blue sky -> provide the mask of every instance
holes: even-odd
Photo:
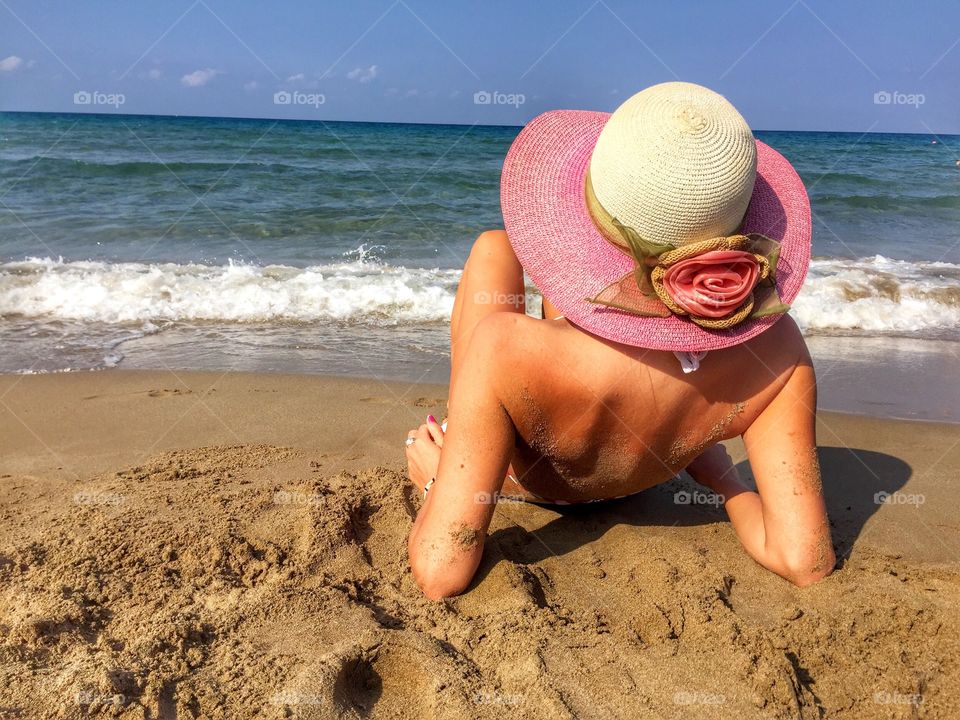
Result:
[[[781,129],[960,133],[960,3],[950,0],[918,2],[797,0],[630,2],[624,0],[443,2],[439,0],[352,0],[348,2],[220,0],[169,0],[165,2],[0,0],[0,110],[76,111],[382,121],[520,125],[542,111],[560,107],[611,110],[636,91],[657,82],[678,79],[704,84],[728,96],[755,129]]]

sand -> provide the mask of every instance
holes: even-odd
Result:
[[[406,563],[405,540],[420,500],[404,479],[402,438],[429,413],[442,414],[446,388],[315,377],[112,371],[0,379],[0,717],[239,718],[954,718],[960,716],[960,522],[956,518],[960,428],[823,413],[819,430],[821,466],[841,565],[833,577],[801,591],[758,567],[742,552],[722,511],[708,504],[677,504],[675,494],[697,488],[686,478],[621,501],[559,511],[516,503],[499,504],[477,580],[464,596],[434,604],[421,597]],[[729,444],[735,460],[743,460],[742,445]]]

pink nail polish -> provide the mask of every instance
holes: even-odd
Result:
[[[428,422],[436,423],[437,422],[433,415],[432,414],[427,417]]]

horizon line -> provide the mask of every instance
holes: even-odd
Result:
[[[495,123],[437,122],[422,121],[416,122],[380,120],[357,120],[261,117],[257,116],[203,115],[154,113],[113,113],[57,111],[39,110],[0,110],[0,114],[67,115],[71,116],[110,117],[169,118],[178,119],[223,120],[291,122],[308,123],[337,123],[383,125],[415,125],[434,126],[500,128],[522,129],[525,125],[519,125]],[[785,132],[808,133],[823,133],[873,135],[915,135],[935,138],[943,135],[951,137],[960,136],[960,133],[853,130],[752,129],[752,132],[767,133]]]

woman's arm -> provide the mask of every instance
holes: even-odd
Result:
[[[486,534],[495,506],[495,498],[500,489],[514,449],[514,425],[499,399],[498,392],[504,353],[507,345],[504,324],[495,315],[481,321],[473,332],[460,374],[449,403],[450,411],[437,476],[415,521],[408,543],[408,553],[414,577],[425,594],[432,600],[459,594],[467,588],[481,559]]]
[[[746,550],[758,563],[801,587],[814,583],[832,572],[836,561],[823,497],[815,438],[816,383],[812,366],[807,358],[796,367],[783,389],[742,436],[759,492],[752,492],[742,485],[731,462],[725,470],[715,450],[706,453],[691,464],[690,471],[696,480],[725,496],[725,506],[735,532]],[[727,452],[716,446],[725,457]]]

